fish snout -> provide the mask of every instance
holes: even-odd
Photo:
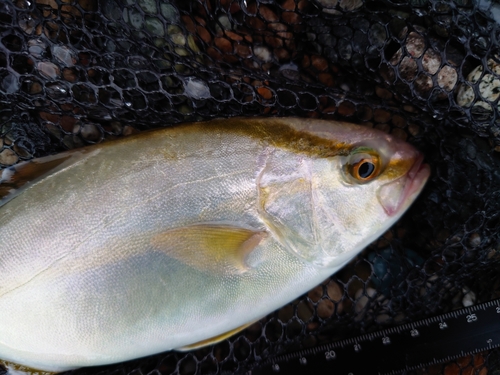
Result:
[[[430,175],[430,165],[423,163],[424,156],[419,152],[412,148],[411,152],[415,155],[414,159],[415,161],[406,174],[380,187],[379,191],[377,193],[377,198],[388,216],[394,216],[401,212],[405,211],[418,195],[424,187],[427,180]]]

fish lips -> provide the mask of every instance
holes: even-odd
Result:
[[[410,170],[403,176],[389,183],[382,186],[377,193],[377,198],[384,209],[387,215],[391,217],[403,212],[404,212],[415,199],[424,187],[427,180],[430,175],[430,168],[428,164],[423,164],[424,155],[419,155]]]

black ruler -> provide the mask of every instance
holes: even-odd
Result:
[[[461,309],[437,316],[375,332],[306,349],[273,357],[263,362],[261,366],[252,370],[251,375],[301,374],[360,375],[370,374],[393,375],[435,364],[441,363],[489,349],[500,347],[500,299]]]

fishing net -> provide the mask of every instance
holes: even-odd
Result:
[[[487,0],[400,0],[206,0],[2,0],[0,4],[0,163],[3,168],[24,160],[182,122],[234,116],[291,116],[344,120],[375,127],[409,141],[423,151],[433,170],[429,183],[409,212],[391,229],[344,268],[313,290],[222,343],[187,353],[170,352],[122,364],[77,370],[72,374],[184,374],[244,373],[273,355],[381,329],[500,297],[500,120],[499,116],[500,76],[499,36],[500,6]],[[417,372],[457,374],[492,373],[499,362],[499,351],[494,350]]]

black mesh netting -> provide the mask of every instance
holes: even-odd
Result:
[[[293,116],[338,119],[374,126],[408,140],[424,152],[433,174],[421,197],[400,222],[341,271],[305,295],[225,342],[189,353],[167,353],[119,365],[77,370],[73,374],[181,374],[244,373],[269,356],[406,322],[500,297],[500,105],[499,4],[485,0],[408,1],[372,0],[0,0],[0,164],[5,167],[27,159],[130,134],[145,129],[219,117],[244,116]],[[424,370],[418,373],[483,374],[500,372],[500,351],[495,350]]]

